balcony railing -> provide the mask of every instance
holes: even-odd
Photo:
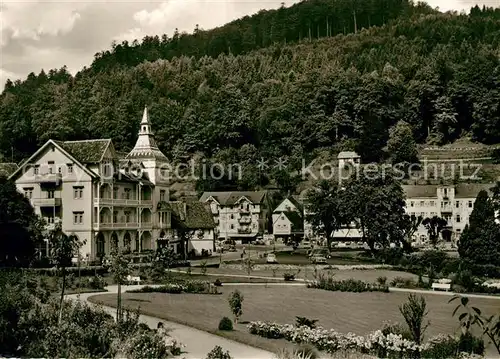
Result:
[[[243,218],[239,218],[239,220],[238,220],[240,224],[247,224],[251,223],[251,217],[241,217]]]
[[[152,229],[152,224],[151,222],[147,223],[129,222],[127,223],[95,223],[94,225],[94,229],[96,230],[117,229]]]
[[[34,200],[33,198],[33,202],[36,206],[43,207],[52,207],[61,206],[62,202],[61,198],[35,198]]]
[[[238,233],[241,234],[248,234],[252,233],[252,230],[249,228],[238,228]]]
[[[126,206],[134,206],[139,204],[139,200],[131,199],[123,199],[103,198],[94,198],[94,204],[97,205],[105,205]]]
[[[250,214],[250,209],[246,208],[240,208],[239,211],[239,213],[243,215],[244,214]]]
[[[35,179],[37,182],[44,183],[58,183],[62,181],[62,174],[60,173],[48,173],[44,174],[37,174],[35,175]]]

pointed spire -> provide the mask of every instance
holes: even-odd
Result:
[[[130,159],[135,158],[150,159],[152,158],[162,160],[166,160],[165,156],[159,149],[154,139],[154,136],[149,119],[148,111],[147,106],[145,106],[142,119],[140,125],[137,141],[132,151],[128,154],[126,158]]]
[[[143,115],[141,123],[141,125],[144,124],[149,124],[149,118],[147,106],[144,107]]]

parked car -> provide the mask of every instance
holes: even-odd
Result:
[[[324,255],[320,254],[313,254],[310,258],[311,262],[314,264],[327,264],[327,261]]]
[[[278,262],[275,254],[273,253],[271,253],[267,255],[266,262],[269,263],[275,263],[277,264]]]
[[[331,257],[331,255],[328,249],[326,248],[317,248],[319,249],[315,249],[311,250],[308,256],[310,258],[315,255],[321,255],[328,259],[332,258]]]

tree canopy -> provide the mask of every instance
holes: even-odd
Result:
[[[314,0],[244,18],[210,31],[196,30],[192,35],[176,34],[171,37],[146,38],[140,43],[113,45],[113,49],[97,55],[93,64],[72,77],[65,68],[29,75],[25,81],[9,82],[0,96],[0,154],[20,160],[30,155],[47,139],[72,140],[95,138],[112,138],[118,150],[129,151],[135,142],[143,106],[148,104],[159,147],[172,159],[201,152],[209,159],[246,146],[255,158],[286,158],[290,164],[300,156],[307,156],[322,148],[343,147],[347,142],[368,162],[382,159],[391,128],[404,119],[411,129],[415,142],[450,143],[466,133],[483,143],[497,143],[500,137],[500,9],[474,8],[470,15],[437,12],[421,4],[414,4],[405,0],[337,1]],[[263,181],[253,175],[238,185],[243,188]],[[288,180],[275,173],[286,189]]]
[[[26,266],[30,264],[34,258],[36,251],[38,245],[42,239],[42,233],[43,225],[39,218],[35,213],[28,199],[18,192],[14,183],[0,176],[0,264],[8,266]]]
[[[474,208],[469,219],[469,223],[465,228],[460,238],[458,249],[460,257],[474,264],[483,265],[489,264],[494,265],[500,265],[500,226],[495,220],[495,215],[494,204],[492,200],[488,195],[486,191],[482,190],[478,195],[474,204]]]

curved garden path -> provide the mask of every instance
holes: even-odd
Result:
[[[163,322],[165,327],[171,329],[170,335],[185,345],[184,350],[185,353],[181,354],[180,358],[191,359],[203,359],[217,345],[222,347],[225,351],[229,351],[232,357],[236,359],[270,359],[275,358],[274,354],[269,352],[240,343],[212,334],[190,327],[175,323],[166,321],[162,319],[144,315],[140,315],[140,320],[152,328],[156,328],[159,321]],[[92,296],[100,294],[95,292],[93,293],[87,293],[66,295],[66,298],[71,299],[80,300],[92,305],[96,305],[87,300]],[[110,294],[117,293],[117,285],[112,285],[107,287],[107,292],[102,293]],[[143,285],[131,285],[127,286],[122,286],[122,292],[132,289],[143,287]],[[105,310],[116,317],[116,308],[100,306]]]

